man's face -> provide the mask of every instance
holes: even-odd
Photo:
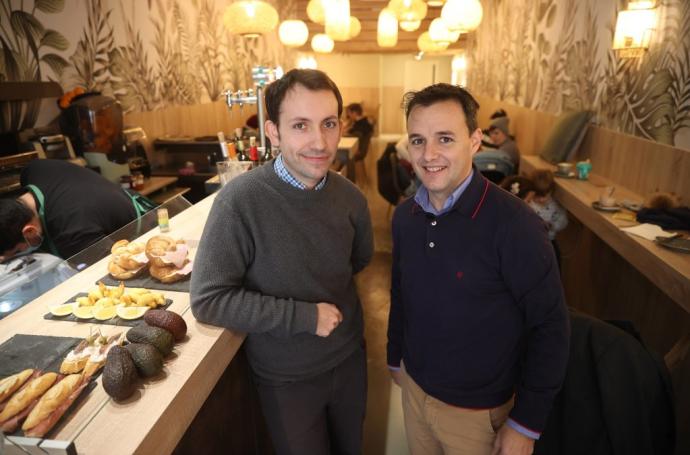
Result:
[[[470,133],[468,130],[464,113],[458,102],[447,100],[427,106],[416,106],[411,110],[407,123],[409,142],[408,148],[414,170],[428,191],[432,204],[439,210],[451,194],[470,173],[472,165],[472,157],[480,147],[482,134],[480,128]]]
[[[299,83],[288,91],[280,106],[279,127],[270,120],[266,121],[266,130],[272,144],[279,145],[286,168],[292,175],[311,189],[326,175],[335,156],[340,135],[338,116],[338,105],[335,95],[329,90],[310,91]]]
[[[43,243],[42,232],[40,225],[36,225],[29,223],[22,228],[23,240],[16,244],[14,247],[2,252],[2,256],[0,256],[0,262],[4,262],[23,252],[32,247],[38,247]]]

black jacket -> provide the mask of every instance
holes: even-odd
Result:
[[[635,337],[613,325],[584,315],[571,312],[571,329],[570,356],[564,384],[555,401],[544,432],[535,446],[535,454],[574,455],[622,454],[629,455],[673,454],[675,440],[675,427],[671,386],[668,372],[662,360],[650,351]]]

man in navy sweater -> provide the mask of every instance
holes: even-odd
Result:
[[[530,454],[544,426],[555,396],[563,382],[568,356],[569,325],[556,260],[543,221],[522,201],[487,181],[472,165],[472,157],[480,147],[482,135],[476,120],[477,103],[465,89],[447,84],[437,84],[406,95],[405,101],[410,154],[413,167],[423,184],[414,196],[397,207],[393,220],[393,256],[391,302],[388,335],[388,363],[394,380],[403,388],[403,406],[408,444],[413,454],[461,453],[476,454]]]

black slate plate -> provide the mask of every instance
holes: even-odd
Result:
[[[49,312],[42,317],[47,320],[65,321],[98,324],[103,324],[119,326],[126,326],[133,327],[137,325],[141,322],[142,318],[131,320],[127,320],[116,316],[108,320],[98,320],[94,318],[86,319],[81,319],[71,314],[64,316],[56,316]],[[172,300],[166,298],[164,305],[156,307],[158,309],[165,309],[172,304]],[[77,297],[87,296],[87,293],[80,293],[63,303],[74,302]]]
[[[59,373],[59,368],[66,355],[83,339],[79,338],[16,334],[0,346],[0,378],[12,375],[28,368],[38,369],[44,372],[54,372]],[[50,434],[60,427],[73,410],[77,408],[85,398],[98,384],[92,378],[90,382],[53,427],[43,438],[49,438]],[[14,436],[24,436],[21,426],[18,430],[10,435]]]
[[[80,342],[81,338],[47,336],[17,334],[0,345],[0,377],[6,377],[28,368],[39,369],[45,371],[59,372],[59,367],[67,353],[71,350]]]
[[[190,281],[191,273],[185,278],[183,280],[167,284],[154,279],[147,272],[143,276],[123,281],[126,287],[137,287],[149,289],[183,292],[189,292],[190,288]],[[108,274],[98,280],[109,286],[118,286],[120,282]]]

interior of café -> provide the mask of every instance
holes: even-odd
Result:
[[[690,2],[684,0],[123,0],[6,0],[0,6],[0,324],[0,454],[186,454],[361,453],[367,455],[486,452],[453,448],[425,410],[413,410],[412,386],[448,411],[489,409],[482,419],[495,450],[510,437],[519,438],[534,454],[690,454]],[[327,348],[350,329],[362,356],[364,397],[356,432],[337,427],[333,401],[309,417],[306,403],[319,393],[296,387],[335,373],[352,359]],[[492,200],[539,224],[539,235],[523,234],[516,218],[483,219],[487,227],[441,231],[458,244],[447,250],[428,230],[456,215],[476,191],[478,203],[464,218],[479,221]],[[518,334],[503,353],[491,359],[483,338],[503,338],[505,327],[478,318],[480,303],[497,302],[497,279]],[[445,193],[434,189],[446,167],[424,167],[432,152],[449,146],[445,140],[466,148],[466,174]],[[469,386],[499,395],[496,379],[477,378],[463,359],[471,354],[482,369],[516,377],[499,401],[469,399]],[[289,149],[310,131],[312,120],[337,104],[338,112],[317,118],[328,162]],[[421,116],[448,104],[461,107],[457,123],[450,114],[433,117],[460,129],[424,136]],[[490,261],[474,245],[494,234],[496,266],[485,280],[477,278]],[[535,362],[557,372],[553,390],[529,375]],[[315,432],[323,422],[326,448],[318,451],[295,432]],[[440,263],[454,267],[452,288],[434,289]],[[531,425],[532,396],[548,396],[546,412]],[[533,289],[520,293],[512,285],[516,272],[532,278]],[[546,295],[558,304],[541,320],[529,303],[545,305]],[[299,157],[322,171],[317,178],[295,166]],[[426,101],[421,95],[433,87],[453,94]],[[422,326],[431,331],[417,347],[410,339]],[[445,337],[465,331],[462,344],[449,348]],[[473,309],[440,311],[446,300]],[[433,451],[421,442],[425,430],[438,445]],[[318,202],[302,192],[334,196],[328,203]],[[424,237],[424,249],[407,246],[414,235]],[[493,411],[512,403],[498,424]],[[442,193],[447,204],[441,210],[432,197]],[[321,331],[329,310],[335,326]],[[352,307],[334,302],[336,289]],[[443,363],[420,354],[428,347]],[[339,431],[355,442],[346,450]],[[318,351],[326,361],[304,361]],[[561,353],[533,347],[540,341]],[[404,344],[396,355],[398,327]],[[458,371],[458,380],[437,372]],[[432,265],[412,264],[411,256]]]

